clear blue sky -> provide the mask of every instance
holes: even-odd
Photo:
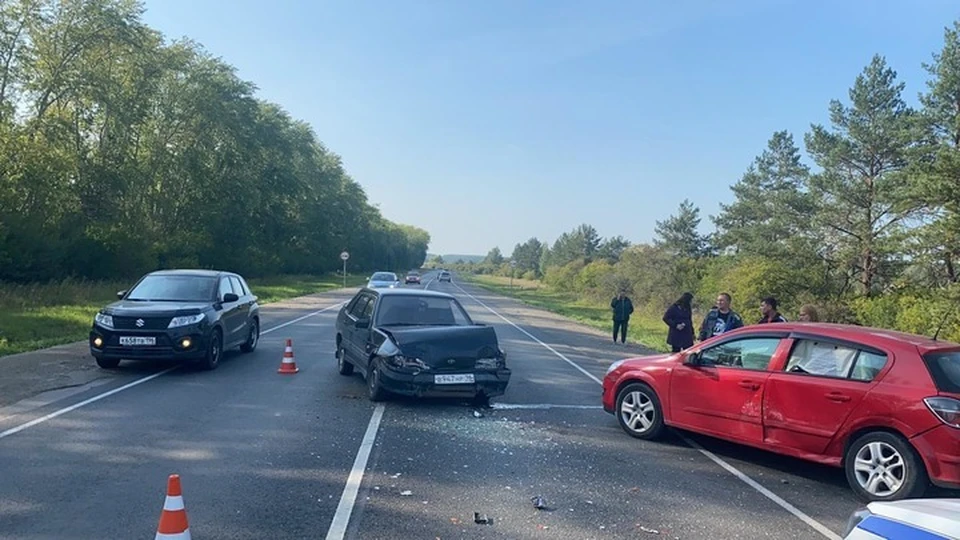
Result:
[[[432,236],[431,252],[482,254],[497,245],[508,255],[515,244],[533,236],[550,241],[583,222],[593,224],[603,236],[621,235],[635,242],[651,241],[655,221],[669,216],[686,196],[701,208],[704,231],[713,229],[709,216],[731,198],[730,190],[775,130],[790,129],[800,144],[811,122],[826,122],[829,99],[847,98],[847,90],[874,53],[882,53],[907,84],[906,98],[913,103],[927,76],[921,67],[941,45],[943,28],[960,16],[958,0],[697,0],[651,1],[483,0],[379,1],[147,0],[145,21],[171,38],[190,37],[238,68],[240,76],[257,84],[262,96],[312,124],[323,143],[343,157],[346,167],[388,219],[426,228]]]

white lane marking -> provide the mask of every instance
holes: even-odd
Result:
[[[297,323],[306,319],[342,306],[348,302],[344,301],[307,314],[287,322],[278,325],[266,330],[261,330],[261,335],[267,334],[293,324]]]
[[[553,404],[516,404],[500,403],[499,402],[491,404],[491,408],[496,409],[531,409],[536,410],[559,409],[602,409],[602,406],[586,405],[575,405]]]
[[[344,538],[357,497],[371,451],[375,441],[379,427],[385,408],[384,404],[378,404],[374,410],[349,475],[336,511],[326,537],[327,540],[338,540]]]
[[[705,449],[695,441],[690,439],[681,433],[677,432],[681,439],[733,475],[810,526],[831,540],[842,540],[842,538],[819,522],[815,520],[788,502],[777,495],[711,452]]]
[[[15,427],[9,429],[0,433],[0,439],[13,435],[19,432],[67,413],[110,396],[159,377],[178,368],[180,366],[175,366],[142,378],[122,386],[67,407]]]
[[[178,365],[133,381],[125,385],[97,395],[83,401],[14,427],[0,433],[0,439],[8,437],[24,430],[68,413],[80,408],[154,379],[171,372],[182,366]],[[262,330],[261,335],[266,334],[343,305],[347,302],[341,302],[313,312],[288,322],[273,327],[267,330]]]
[[[453,284],[456,288],[492,313],[518,330],[523,333],[531,339],[547,349],[591,379],[599,384],[603,382],[549,345],[543,342],[490,307],[465,290],[457,284]]]
[[[842,538],[825,526],[758,483],[732,465],[678,432],[682,439],[689,445],[758,492],[820,533],[831,540],[842,540]],[[545,344],[500,314],[457,285],[462,292],[497,316],[522,332],[535,341],[575,367],[594,381],[602,385],[601,381],[578,366],[551,347]]]

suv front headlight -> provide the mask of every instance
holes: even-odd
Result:
[[[201,313],[199,314],[182,316],[174,317],[169,324],[167,328],[174,328],[196,324],[200,322],[205,318],[205,314]]]
[[[98,313],[95,317],[95,322],[100,325],[107,328],[113,329],[114,327],[113,317],[110,315],[102,313]]]

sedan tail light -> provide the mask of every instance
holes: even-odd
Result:
[[[938,396],[925,398],[924,402],[935,416],[944,423],[952,427],[960,428],[960,400],[947,397]]]

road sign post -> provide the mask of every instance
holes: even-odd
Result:
[[[510,287],[512,290],[513,286],[513,282],[516,265],[516,261],[511,260],[513,261],[510,261],[511,270],[510,281]]]
[[[343,262],[343,288],[346,288],[346,269],[347,261],[349,258],[349,254],[347,251],[343,251],[340,255],[340,257]]]

